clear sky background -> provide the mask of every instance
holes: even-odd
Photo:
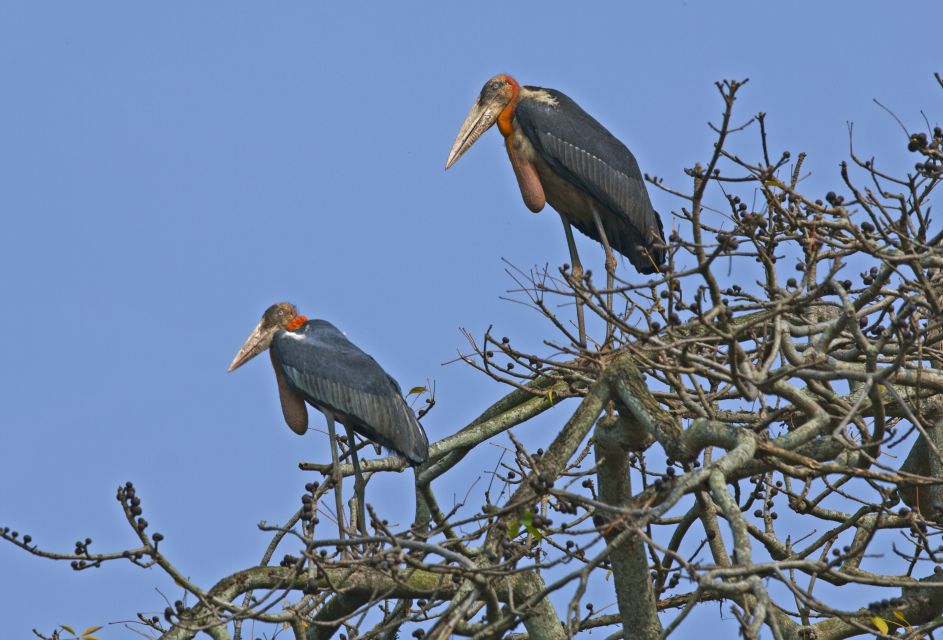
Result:
[[[737,112],[741,118],[766,110],[773,149],[808,152],[809,189],[823,193],[837,185],[837,166],[849,148],[846,122],[854,121],[858,149],[901,171],[913,166],[898,126],[872,99],[891,107],[912,130],[923,127],[921,108],[938,125],[943,101],[931,73],[943,70],[937,40],[943,8],[939,2],[551,2],[461,3],[49,2],[1,0],[0,13],[0,523],[31,534],[42,546],[68,552],[77,538],[93,537],[92,550],[116,550],[135,543],[114,499],[115,487],[129,478],[137,484],[151,528],[165,535],[164,551],[205,588],[228,572],[256,563],[269,539],[255,528],[259,520],[282,521],[296,509],[303,483],[314,478],[297,470],[299,460],[329,460],[325,435],[295,436],[282,422],[267,357],[227,376],[226,365],[269,303],[289,299],[306,315],[332,320],[407,388],[436,381],[438,406],[423,423],[434,441],[461,427],[506,390],[463,364],[445,365],[465,343],[460,326],[479,335],[492,323],[500,334],[538,339],[553,332],[532,310],[499,299],[512,286],[502,257],[523,268],[568,261],[560,220],[550,208],[535,217],[523,205],[497,131],[489,132],[447,175],[442,169],[456,130],[485,80],[498,71],[566,92],[632,148],[643,170],[685,187],[683,168],[708,159],[713,138],[705,123],[721,113],[714,80],[751,78]],[[157,587],[173,600],[179,595],[163,576],[118,563],[82,574],[0,544],[0,637],[27,638],[33,626],[49,633],[59,623],[83,627],[133,618],[135,611],[164,609]],[[497,461],[498,448],[483,447],[437,489],[447,505]],[[408,522],[413,503],[399,500],[412,480],[405,474],[371,484],[372,499],[392,521]],[[564,412],[532,426],[534,442],[549,442]],[[602,271],[602,249],[580,239],[584,264]],[[680,202],[653,191],[667,228]],[[717,605],[705,605],[681,636],[694,637],[698,621],[717,619]],[[131,637],[129,630],[113,625],[100,633],[103,639]]]

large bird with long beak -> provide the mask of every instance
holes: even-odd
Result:
[[[602,244],[606,253],[606,265],[611,281],[616,265],[613,250],[625,256],[639,273],[650,274],[659,270],[665,259],[665,245],[661,220],[651,203],[636,160],[627,147],[565,94],[557,90],[531,86],[520,86],[511,76],[500,74],[487,81],[463,123],[450,151],[446,164],[447,170],[495,123],[505,140],[505,146],[526,206],[536,214],[548,203],[561,215],[575,275],[583,274],[570,225]]]
[[[275,373],[284,420],[295,433],[304,434],[308,426],[307,402],[325,414],[332,440],[332,456],[337,470],[334,425],[335,419],[346,427],[359,489],[360,508],[363,509],[362,480],[352,431],[403,456],[412,466],[428,461],[428,439],[412,410],[407,404],[397,383],[375,360],[352,343],[332,324],[324,320],[309,320],[288,303],[277,303],[268,308],[229,366],[232,372],[268,348]]]

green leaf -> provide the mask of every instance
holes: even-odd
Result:
[[[533,512],[526,512],[521,516],[521,521],[527,531],[536,541],[540,541],[543,537],[540,531],[533,523]]]
[[[889,631],[889,627],[885,620],[876,616],[872,616],[871,620],[874,625],[880,632],[887,635]]]
[[[88,636],[84,635],[81,637],[85,640],[98,640],[100,639],[96,636],[86,635]]]
[[[903,614],[901,610],[895,610],[892,612],[895,618],[896,618],[905,624],[905,625],[908,624],[906,619]]]
[[[549,389],[551,390],[548,390],[547,395],[548,404],[552,406],[554,402],[554,398],[553,389]]]
[[[526,525],[526,528],[529,534],[533,537],[536,542],[542,541],[543,536],[539,529],[538,529],[532,525]]]
[[[94,626],[87,629],[81,633],[81,636],[87,636],[97,631],[103,627],[101,626]]]
[[[73,628],[67,625],[60,625],[62,629],[63,629],[74,635],[75,635],[75,632]]]
[[[417,395],[424,393],[428,390],[425,386],[417,386],[410,389],[406,395],[408,396]]]
[[[513,539],[519,535],[521,528],[521,522],[515,519],[508,522],[508,535],[509,539]]]

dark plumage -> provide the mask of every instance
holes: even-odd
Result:
[[[298,434],[304,434],[308,427],[308,411],[305,402],[325,413],[331,430],[335,419],[367,439],[400,454],[415,466],[428,460],[428,438],[403,397],[400,387],[375,360],[347,339],[335,326],[324,320],[309,320],[288,303],[277,303],[268,308],[231,363],[229,370],[233,371],[264,351],[269,349],[276,376],[283,415],[288,426]]]
[[[485,84],[460,129],[446,163],[447,170],[466,152],[483,133],[496,124],[505,139],[505,146],[526,206],[536,213],[548,203],[560,214],[564,222],[575,274],[582,272],[569,224],[607,247],[607,270],[611,278],[617,265],[609,249],[626,256],[638,272],[645,274],[657,272],[666,258],[662,222],[652,206],[636,160],[627,147],[563,92],[534,86],[521,86],[510,76],[499,74]]]
[[[281,331],[275,334],[271,347],[275,363],[280,369],[290,387],[316,408],[329,411],[341,422],[366,438],[402,455],[412,464],[419,464],[428,460],[428,443],[427,436],[403,398],[400,386],[375,360],[352,343],[332,324],[323,320],[310,320],[294,331]]]
[[[653,209],[636,160],[627,147],[571,99],[560,91],[527,86],[528,91],[548,93],[556,104],[534,99],[520,99],[513,116],[543,162],[566,182],[580,189],[594,199],[612,249],[627,257],[636,269],[643,274],[653,273],[664,260],[663,228],[659,215]],[[591,217],[581,211],[561,210],[555,194],[545,186],[547,201],[584,234],[598,241],[602,240]]]
[[[276,303],[267,309],[230,364],[229,371],[233,371],[264,351],[269,350],[279,392],[279,397],[285,422],[295,433],[304,434],[308,428],[308,403],[324,413],[330,438],[335,502],[340,536],[344,536],[343,517],[342,475],[338,451],[335,420],[341,422],[347,431],[349,453],[355,476],[356,524],[361,533],[366,534],[365,483],[355,444],[354,432],[405,457],[413,465],[424,463],[429,457],[427,436],[403,398],[400,387],[375,360],[349,341],[336,327],[324,320],[309,320],[289,303]]]

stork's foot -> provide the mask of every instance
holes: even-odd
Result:
[[[617,260],[613,254],[609,253],[606,257],[605,264],[607,274],[613,277],[615,276],[617,265]]]
[[[583,268],[581,264],[578,263],[573,265],[570,271],[571,277],[577,282],[581,282],[585,273]]]

